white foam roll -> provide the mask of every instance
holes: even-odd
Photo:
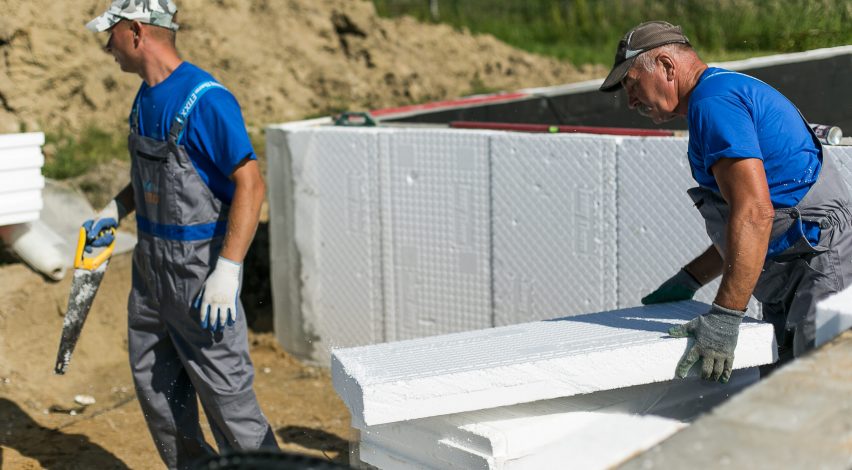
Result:
[[[0,237],[11,250],[27,264],[37,271],[54,280],[61,280],[65,275],[66,270],[64,258],[71,255],[59,250],[58,246],[62,246],[63,242],[61,238],[39,219],[32,222],[2,227],[0,231]]]

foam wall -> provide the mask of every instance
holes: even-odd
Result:
[[[328,365],[330,349],[421,337],[638,305],[640,299],[709,246],[703,222],[685,192],[693,184],[686,159],[686,138],[627,138],[607,136],[514,134],[489,131],[397,128],[351,128],[295,124],[267,128],[268,178],[270,213],[270,251],[276,334],[287,350],[306,360]],[[845,180],[852,183],[852,147],[827,147]],[[696,300],[712,302],[719,280],[700,290]],[[759,318],[759,305],[752,300],[749,314]]]

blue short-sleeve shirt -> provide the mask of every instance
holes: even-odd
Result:
[[[207,91],[197,103],[189,116],[180,142],[184,147],[199,175],[217,198],[228,204],[232,202],[235,186],[230,178],[237,166],[246,159],[257,159],[246,131],[240,107],[233,95],[225,88],[216,87]],[[139,132],[144,136],[159,140],[165,140],[180,108],[196,86],[202,83],[215,80],[209,73],[188,62],[183,62],[166,80],[152,87],[143,82],[138,92],[139,114]]]
[[[796,107],[778,91],[758,79],[739,73],[711,67],[702,74],[690,97],[687,114],[689,130],[688,156],[693,177],[700,186],[719,192],[719,188],[710,168],[721,158],[756,158],[762,160],[766,175],[771,201],[776,208],[792,207],[798,204],[818,178],[821,167],[820,149]],[[812,227],[805,227],[805,234],[812,243],[818,241],[819,231],[814,232]]]

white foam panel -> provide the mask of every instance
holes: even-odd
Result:
[[[40,148],[45,142],[45,137],[43,133],[39,132],[32,133],[24,133],[0,134],[0,149],[4,154],[8,149],[25,148]]]
[[[504,134],[494,135],[492,142],[494,259],[493,264],[495,325],[506,325],[526,321],[612,309],[616,307],[615,154],[616,138],[567,135]]]
[[[687,156],[687,138],[624,138],[617,150],[618,189],[617,193],[618,215],[617,227],[618,249],[618,307],[638,306],[642,297],[650,293],[682,267],[707,249],[711,244],[705,230],[705,223],[685,191],[697,185],[692,178]],[[702,288],[696,295],[696,300],[709,303],[714,300],[721,280],[717,279]],[[760,304],[752,298],[748,308],[749,315],[760,319]]]
[[[821,301],[817,304],[815,324],[816,322],[816,332],[815,345],[819,346],[827,342],[852,327],[852,285],[844,290]]]
[[[5,194],[30,190],[38,190],[44,188],[44,179],[39,168],[24,169],[4,171],[0,171],[0,193]]]
[[[317,130],[304,154],[296,156],[295,168],[298,174],[296,190],[296,239],[303,256],[303,314],[316,334],[320,355],[327,359],[329,347],[349,346],[384,341],[383,322],[381,257],[378,188],[378,139],[376,134],[343,130]]]
[[[432,468],[540,469],[545,468],[561,468],[567,461],[584,463],[579,468],[610,468],[634,453],[645,449],[682,427],[682,423],[710,410],[731,395],[756,382],[759,378],[757,367],[735,371],[728,385],[691,378],[637,386],[551,400],[366,427],[359,433],[362,446],[362,460],[382,468],[405,468],[410,465]],[[364,454],[364,445],[370,450]]]
[[[405,130],[381,134],[381,195],[383,235],[382,244],[387,340],[397,340],[481,328],[491,326],[491,273],[489,167],[489,142],[487,133],[463,133],[441,130]]]
[[[827,155],[831,157],[843,180],[845,181],[852,192],[852,146],[825,146],[824,148]]]
[[[353,426],[359,427],[555,398],[672,379],[677,363],[686,351],[688,339],[668,337],[667,331],[671,326],[685,322],[706,311],[708,305],[693,301],[687,301],[599,313],[377,345],[335,350],[332,356],[332,375],[334,387],[350,410]],[[774,362],[776,349],[771,325],[750,321],[742,323],[734,367],[741,368]]]

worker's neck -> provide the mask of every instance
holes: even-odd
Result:
[[[682,72],[681,78],[679,81],[678,91],[679,99],[678,105],[674,112],[682,116],[686,116],[688,109],[688,105],[691,94],[698,82],[701,76],[708,66],[696,57]]]
[[[165,47],[150,54],[147,60],[145,60],[139,73],[140,77],[144,80],[149,87],[153,87],[167,79],[183,62],[174,48],[167,48]]]

